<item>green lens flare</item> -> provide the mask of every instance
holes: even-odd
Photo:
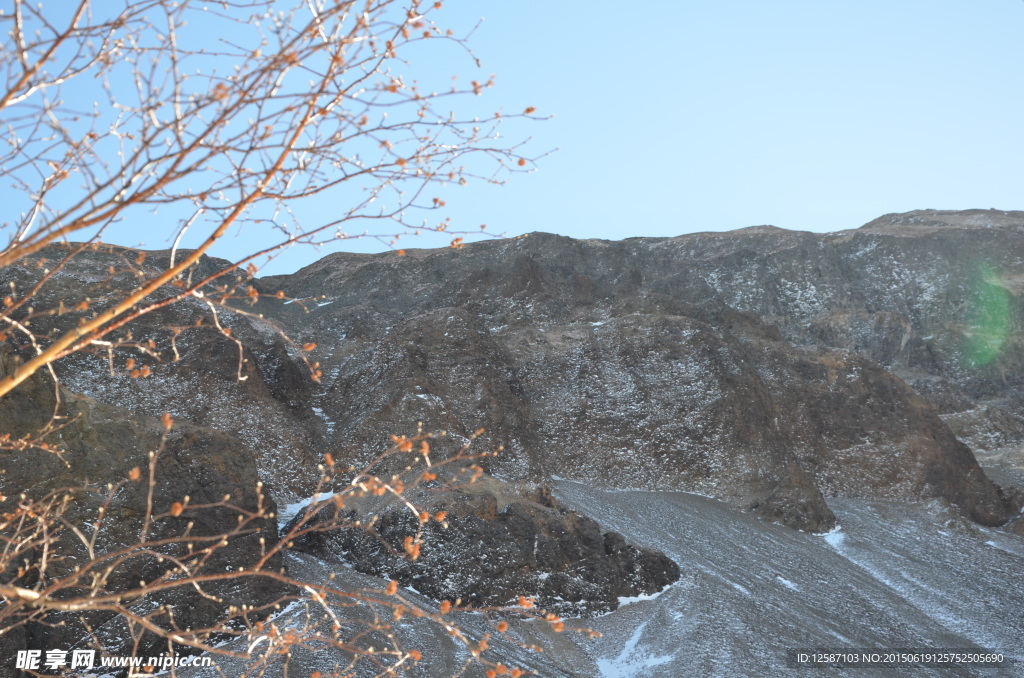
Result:
[[[965,357],[967,364],[972,367],[981,367],[991,364],[999,357],[1010,334],[1013,320],[1012,297],[995,271],[987,265],[981,265],[976,276],[972,298],[972,307],[969,312],[966,336]]]

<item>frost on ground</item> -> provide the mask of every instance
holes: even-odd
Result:
[[[597,665],[602,678],[628,678],[641,674],[647,669],[667,664],[673,660],[674,655],[656,655],[646,648],[641,646],[640,642],[644,635],[647,623],[640,625],[626,643],[618,656],[613,659],[598,658]]]
[[[514,622],[508,639],[494,638],[489,659],[536,670],[538,675],[612,678],[753,677],[788,675],[787,649],[985,649],[1023,661],[1024,610],[1024,540],[999,529],[977,527],[936,502],[914,504],[861,500],[829,500],[842,527],[820,536],[772,524],[707,498],[680,492],[602,491],[562,479],[554,485],[559,504],[598,518],[602,528],[621,532],[630,542],[664,551],[681,565],[683,579],[656,595],[626,602],[615,612],[579,622],[604,634],[595,640],[575,633],[554,634],[545,624]],[[456,673],[466,654],[440,630],[419,620],[401,624],[394,631],[405,647],[420,649],[426,659],[408,675],[442,678]],[[1000,668],[906,668],[895,671],[857,669],[858,678],[899,675],[1012,677],[1021,675],[1019,665]],[[307,554],[291,554],[288,563],[295,575],[325,580],[334,567]],[[292,671],[327,671],[340,659],[328,650],[295,656]],[[336,574],[340,586],[383,588],[386,582],[345,569]],[[463,614],[458,620],[473,638],[493,630],[481,615]],[[509,641],[534,642],[546,648],[544,653],[531,653]],[[850,675],[848,671],[817,669],[814,676]],[[432,603],[410,591],[404,594],[427,606]],[[485,670],[474,666],[463,675],[482,676]],[[179,675],[218,675],[191,671]]]
[[[937,503],[907,504],[881,501],[829,500],[842,527],[825,535],[808,534],[770,524],[705,498],[678,492],[604,492],[562,480],[555,487],[560,503],[599,518],[603,528],[618,530],[637,544],[662,550],[680,564],[684,578],[655,599],[634,603],[593,621],[593,627],[605,635],[599,640],[581,642],[604,676],[656,677],[695,676],[771,676],[787,674],[785,650],[806,648],[935,649],[982,648],[1023,659],[1024,619],[1018,612],[1024,605],[1024,540],[997,529],[978,528]],[[877,669],[858,669],[857,676],[907,675],[922,676],[1016,676],[1020,667],[940,669],[916,667],[898,674]],[[821,668],[814,675],[847,675]]]

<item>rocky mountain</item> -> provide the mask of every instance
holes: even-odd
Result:
[[[490,606],[525,588],[562,612],[588,614],[615,609],[620,599],[650,596],[678,580],[659,600],[685,606],[707,577],[728,579],[763,605],[774,605],[783,589],[735,584],[747,575],[726,575],[710,549],[694,554],[679,539],[657,537],[657,523],[710,536],[715,530],[672,497],[704,495],[718,522],[752,544],[779,569],[789,547],[811,562],[826,548],[869,573],[875,583],[841,597],[853,618],[832,643],[875,646],[900,624],[894,617],[879,625],[881,586],[909,607],[921,591],[864,554],[880,532],[872,527],[842,543],[837,536],[872,519],[899,523],[887,506],[912,506],[926,515],[901,533],[940,541],[937,515],[976,536],[998,527],[998,544],[1017,544],[1024,529],[1024,411],[1021,289],[1024,272],[1024,212],[925,210],[879,218],[859,229],[821,235],[763,227],[658,239],[576,240],[542,233],[445,249],[363,254],[332,254],[292,275],[242,280],[264,296],[217,313],[196,298],[142,318],[131,331],[155,340],[154,355],[133,355],[152,375],[137,379],[102,355],[73,355],[56,366],[68,396],[134,422],[164,414],[241,449],[287,518],[297,515],[319,484],[324,453],[355,469],[373,463],[395,434],[438,430],[431,454],[445,460],[472,439],[474,449],[503,451],[481,461],[484,490],[437,492],[428,499],[451,514],[448,531],[430,527],[437,555],[411,565],[388,555],[414,527],[400,508],[372,507],[386,550],[354,533],[328,532],[297,543],[289,566],[317,569],[348,562],[364,573],[392,577],[435,600],[473,594]],[[132,276],[115,274],[135,253],[113,247],[83,254],[42,289],[47,302],[86,289],[99,307],[122,296]],[[639,662],[629,625],[616,632],[635,648],[601,666],[602,649],[586,644],[563,647],[565,659],[538,669],[545,675],[598,675],[566,669],[587,657],[602,675],[677,675],[680,664]],[[1006,643],[1005,634],[971,634],[933,605],[901,643]],[[978,556],[979,596],[1022,595],[997,573],[1024,557],[1016,546],[1006,546],[1004,561]],[[40,275],[34,261],[0,270],[0,283],[23,289]],[[742,597],[707,608],[714,619],[756,615]],[[295,347],[311,343],[324,378],[314,382]],[[960,564],[918,579],[950,587]],[[804,604],[813,618],[827,619],[830,602],[824,597]],[[735,651],[744,639],[720,634],[716,651]],[[784,568],[781,578],[806,591],[799,568]],[[771,662],[767,648],[745,657],[765,671]],[[136,266],[158,269],[168,253],[154,252]],[[657,509],[615,498],[627,489]],[[989,539],[956,541],[964,555]],[[523,545],[543,538],[548,545],[541,555]],[[697,617],[664,624],[682,633]],[[839,584],[808,564],[805,575]],[[198,266],[211,270],[222,262],[204,259]],[[835,544],[857,544],[857,557]]]
[[[408,250],[405,256],[333,254],[291,276],[257,281],[263,291],[281,291],[306,303],[264,309],[265,314],[324,348],[325,389],[314,401],[330,432],[325,442],[345,458],[369,459],[384,432],[414,421],[464,435],[479,425],[508,450],[492,466],[501,478],[540,481],[560,477],[620,488],[678,489],[705,494],[804,529],[827,530],[834,525],[827,497],[945,498],[983,524],[1002,524],[1018,511],[1018,502],[984,477],[964,439],[989,458],[1010,454],[1009,465],[1018,464],[1021,439],[1019,305],[1014,281],[1024,252],[1020,214],[999,212],[994,223],[968,214],[938,227],[944,212],[886,217],[856,231],[820,235],[760,227],[735,232],[613,242],[581,241],[541,234],[449,250]],[[990,360],[982,360],[974,343],[994,332],[1002,337]],[[990,320],[985,298],[999,294],[1006,312]],[[905,232],[893,226],[902,220],[918,220]]]

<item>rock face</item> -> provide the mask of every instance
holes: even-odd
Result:
[[[358,571],[395,580],[437,600],[459,601],[476,607],[515,606],[520,595],[535,599],[535,606],[565,616],[583,616],[617,609],[620,599],[656,594],[680,578],[679,566],[661,553],[629,545],[620,534],[602,531],[594,520],[557,507],[549,491],[518,492],[506,484],[491,478],[457,489],[411,498],[421,507],[448,513],[444,522],[430,521],[424,526],[424,543],[420,557],[414,561],[403,557],[403,540],[416,536],[420,522],[405,506],[390,504],[372,513],[377,517],[374,533],[358,527],[306,533],[296,541],[295,548],[329,560],[350,561]],[[350,511],[347,521],[367,523],[368,512]],[[330,506],[317,515],[321,520],[336,519],[337,508]]]
[[[63,391],[60,405],[50,378],[38,374],[0,401],[0,430],[16,438],[37,434],[56,411],[63,426],[44,440],[63,449],[62,454],[31,448],[18,451],[0,451],[4,473],[0,477],[0,513],[15,509],[21,493],[37,499],[52,491],[69,498],[62,515],[67,523],[91,535],[103,509],[95,544],[98,558],[138,543],[148,502],[148,486],[144,477],[135,483],[128,480],[132,468],[148,469],[148,452],[159,449],[163,423]],[[272,498],[258,496],[256,467],[251,452],[238,440],[216,431],[180,422],[174,426],[157,461],[152,499],[154,514],[165,514],[173,503],[189,495],[191,504],[215,506],[186,510],[178,517],[165,516],[154,521],[147,540],[155,544],[150,552],[100,563],[106,580],[98,592],[117,593],[135,589],[141,579],[151,583],[169,569],[168,561],[155,558],[154,552],[186,558],[184,545],[160,545],[158,541],[182,536],[191,521],[190,534],[200,538],[231,533],[240,510],[216,504],[230,494],[235,508],[255,512],[260,504],[274,511]],[[0,636],[6,657],[21,648],[70,649],[87,640],[86,624],[95,631],[95,638],[112,654],[130,654],[133,641],[131,632],[139,633],[139,654],[158,654],[168,642],[130,626],[112,612],[52,613],[42,616],[31,605],[8,613],[3,626],[21,625],[16,632]],[[289,591],[272,580],[253,577],[225,583],[211,582],[203,587],[211,597],[199,595],[192,587],[175,588],[134,600],[128,608],[164,628],[205,629],[226,618],[229,605],[255,605],[254,617],[265,616],[265,607],[276,602]],[[221,573],[231,568],[250,567],[258,560],[260,536],[274,544],[278,530],[274,520],[260,519],[251,524],[249,534],[238,534],[195,569],[198,574]],[[75,567],[91,561],[85,545],[71,530],[56,530],[45,574],[50,585],[64,578],[76,579]],[[3,582],[31,588],[39,582],[40,551],[26,552],[29,561],[20,577],[9,571]],[[6,346],[0,346],[0,374],[9,374],[14,358]],[[282,566],[279,553],[265,565],[275,572]],[[83,589],[69,585],[67,594],[83,595]],[[162,605],[173,609],[173,619],[158,609]],[[121,485],[112,494],[107,484]]]
[[[285,502],[306,496],[316,482],[323,423],[308,406],[310,395],[317,386],[309,377],[309,369],[289,356],[285,343],[273,325],[242,313],[212,314],[210,306],[197,298],[189,298],[138,319],[114,335],[116,339],[130,335],[154,341],[155,354],[132,350],[117,353],[112,364],[105,353],[72,355],[55,365],[64,388],[145,416],[159,417],[168,412],[178,420],[222,432],[241,440],[255,455],[259,474]],[[83,252],[39,291],[37,308],[57,307],[59,300],[90,298],[92,310],[101,309],[120,300],[136,281],[135,271],[151,275],[167,265],[168,252],[151,252],[138,264],[138,253],[121,247],[104,247]],[[0,270],[0,284],[26,289],[40,276],[40,268],[64,257],[67,247],[51,246],[37,256]],[[203,257],[188,274],[197,280],[223,267],[228,262]],[[77,319],[72,314],[35,320],[36,329],[69,328]],[[125,366],[130,358],[136,370],[146,369],[148,376],[135,378]],[[168,296],[180,290],[167,285],[157,296]]]
[[[133,379],[119,354],[112,377],[106,356],[73,355],[56,366],[64,387],[95,400],[68,398],[83,414],[73,478],[118,479],[139,462],[85,450],[105,440],[91,431],[118,429],[125,455],[149,450],[159,425],[149,418],[170,411],[179,422],[175,473],[198,494],[252,490],[257,475],[287,504],[312,494],[324,452],[354,468],[370,463],[389,443],[391,433],[445,430],[433,453],[441,460],[485,428],[474,446],[505,451],[485,464],[493,487],[538,487],[563,478],[609,489],[675,489],[702,494],[801,530],[821,532],[836,526],[832,499],[940,500],[982,525],[1000,525],[1018,515],[1022,496],[992,483],[976,461],[1024,469],[1024,357],[1020,293],[1024,286],[1024,212],[918,212],[883,217],[860,229],[826,235],[762,227],[665,239],[578,240],[543,234],[447,249],[377,254],[333,254],[292,275],[240,281],[267,296],[213,314],[199,298],[142,318],[132,329],[136,337],[154,337],[156,356],[132,354],[153,376]],[[662,556],[625,545],[583,517],[519,496],[510,500],[505,489],[495,493],[454,492],[434,497],[451,515],[447,532],[431,523],[437,558],[403,565],[353,531],[311,538],[301,548],[354,561],[363,570],[394,577],[434,596],[502,604],[513,589],[582,611],[605,609],[618,597],[650,593],[676,576]],[[136,253],[113,248],[85,253],[43,287],[42,303],[87,291],[97,309],[122,297],[135,278],[121,263]],[[24,288],[40,277],[36,260],[0,270],[0,284]],[[383,512],[377,517],[383,538],[400,543],[411,527],[403,511]],[[282,331],[298,345],[312,343],[324,378],[317,384]],[[33,320],[40,333],[75,320],[59,316]],[[36,383],[18,391],[38,403],[47,389]],[[154,251],[139,267],[159,267],[169,254]],[[214,270],[221,262],[202,259],[194,275]],[[45,408],[8,402],[7,413]]]
[[[237,382],[239,348],[220,334],[201,329],[177,336],[180,362],[153,363],[150,381],[105,377],[106,360],[85,357],[66,362],[60,373],[71,388],[148,415],[170,410],[183,419],[238,435],[255,448],[263,478],[279,496],[292,500],[312,491],[321,452],[357,466],[376,457],[392,433],[408,432],[415,421],[448,433],[455,447],[479,427],[487,429],[480,445],[506,447],[488,469],[504,480],[543,483],[557,476],[618,488],[681,489],[715,497],[798,528],[821,532],[835,525],[827,498],[945,499],[978,522],[999,525],[1016,512],[1015,502],[985,477],[972,454],[1013,464],[1024,437],[1018,277],[1024,265],[1024,223],[1019,212],[924,212],[885,216],[859,230],[828,234],[797,233],[766,227],[665,239],[582,241],[542,234],[470,245],[461,250],[407,250],[407,254],[334,254],[292,275],[250,281],[267,296],[282,290],[294,303],[264,299],[240,313],[221,312],[220,319],[242,343],[244,382]],[[168,345],[168,327],[190,327],[206,313],[197,301],[145,319],[145,327]],[[273,331],[281,328],[299,343],[314,343],[325,377],[318,386]],[[100,253],[64,274],[79,284],[122,253]],[[151,253],[145,265],[157,265],[167,253]]]
[[[506,479],[541,481],[556,476],[615,487],[674,488],[707,494],[803,529],[824,530],[834,525],[827,497],[866,497],[914,500],[940,496],[983,524],[1001,524],[1015,512],[1015,503],[987,479],[957,431],[984,456],[1016,451],[1024,436],[1020,404],[1020,317],[1015,282],[1024,261],[1024,229],[1017,213],[927,213],[887,216],[859,230],[821,235],[760,227],[733,232],[614,242],[582,241],[542,234],[451,250],[407,251],[407,256],[335,254],[291,276],[260,280],[257,286],[307,300],[308,312],[266,306],[264,312],[322,346],[328,387],[315,403],[329,423],[333,453],[360,462],[370,459],[382,442],[382,432],[402,430],[413,420],[466,436],[479,425],[508,450],[490,469]]]

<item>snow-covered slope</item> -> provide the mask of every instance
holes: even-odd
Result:
[[[973,525],[937,502],[913,504],[847,499],[833,502],[841,527],[822,536],[773,525],[708,498],[680,492],[603,491],[561,480],[554,490],[561,504],[599,518],[603,528],[620,531],[633,543],[663,551],[681,565],[682,579],[657,595],[625,603],[617,611],[579,623],[603,634],[594,640],[575,633],[553,634],[543,623],[515,623],[508,637],[540,643],[546,652],[533,653],[497,638],[485,657],[536,671],[538,675],[611,678],[756,677],[790,675],[787,650],[982,650],[1006,654],[1003,667],[943,667],[859,668],[855,676],[975,676],[1011,678],[1022,674],[1024,663],[1024,591],[1019,578],[1024,569],[1024,540],[1003,531]],[[409,675],[441,678],[452,675],[468,657],[430,622],[419,621],[400,624],[394,629],[404,647],[424,649],[425,658]],[[289,562],[293,572],[323,580],[333,571],[349,588],[382,587],[384,583],[301,553]],[[295,655],[292,668],[300,672],[326,671],[342,658],[328,650]],[[480,615],[458,615],[457,620],[476,639],[493,630]],[[815,676],[854,675],[849,669],[814,669]],[[473,665],[465,675],[482,677],[484,669]],[[186,675],[217,676],[210,670]]]

